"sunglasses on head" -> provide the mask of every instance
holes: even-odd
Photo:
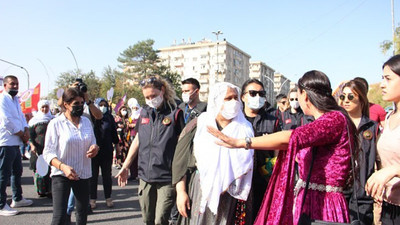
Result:
[[[288,100],[293,101],[298,101],[298,98],[291,98]]]
[[[348,94],[347,97],[348,100],[351,101],[356,97],[352,94]],[[342,94],[339,96],[340,101],[341,99],[343,102],[346,98],[346,95]]]
[[[147,84],[153,84],[159,81],[157,79],[156,77],[150,77],[145,79],[144,79],[140,82],[140,86],[142,86],[142,87],[146,85]]]
[[[251,97],[255,97],[257,94],[261,97],[265,97],[266,95],[266,91],[262,91],[248,90],[250,91],[246,92],[247,94],[248,92]]]

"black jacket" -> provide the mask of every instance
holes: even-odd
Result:
[[[186,104],[182,102],[179,106],[179,107],[183,112],[185,123],[187,124],[192,120],[200,115],[201,113],[206,111],[207,107],[207,103],[203,102],[199,102],[193,109],[189,109]]]
[[[142,110],[136,126],[138,133],[139,142],[138,165],[138,177],[147,182],[171,182],[172,176],[172,162],[178,138],[184,126],[183,114],[181,110],[177,108],[171,109],[165,103],[160,109],[154,110],[148,106],[144,106]]]
[[[104,114],[103,113],[103,118],[99,120],[92,120],[96,122],[94,122],[94,133],[96,138],[96,142],[100,149],[97,155],[96,154],[96,158],[101,158],[103,157],[108,158],[112,158],[113,156],[113,143],[117,145],[118,141],[117,130],[115,121],[112,115],[108,112]]]
[[[291,130],[303,125],[307,124],[313,121],[313,117],[309,116],[306,116],[300,108],[299,107],[299,111],[296,113],[292,113],[289,109],[279,114],[280,118],[279,118],[282,130]]]

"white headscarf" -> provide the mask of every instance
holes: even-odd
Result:
[[[42,123],[47,122],[54,118],[50,111],[50,110],[45,114],[41,111],[41,107],[45,105],[49,106],[50,108],[50,104],[49,101],[45,100],[40,100],[37,105],[38,109],[38,110],[29,122],[29,124],[28,124],[30,127],[35,125],[39,123]]]
[[[224,101],[228,88],[232,88],[236,90],[240,101],[240,89],[229,83],[224,82],[215,84],[209,95],[207,110],[199,116],[197,124],[197,129],[194,140],[194,154],[199,172],[200,176],[200,184],[202,196],[200,206],[200,213],[204,212],[207,205],[213,214],[217,213],[221,193],[227,191],[234,198],[242,200],[246,200],[250,191],[252,178],[253,162],[254,150],[236,149],[228,149],[216,144],[217,139],[207,131],[207,126],[211,126],[217,129],[216,121],[216,117],[220,111]],[[242,109],[222,131],[225,134],[231,137],[238,138],[253,137],[254,135],[252,126],[245,118]]]
[[[142,109],[140,105],[137,100],[138,99],[132,98],[130,98],[127,103],[128,105],[132,111],[131,118],[134,120],[139,118],[141,110]],[[134,107],[139,108],[135,111],[134,112],[133,108],[136,108]]]

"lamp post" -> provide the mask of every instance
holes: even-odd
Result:
[[[281,85],[279,89],[278,94],[280,94],[281,90],[284,85],[289,79],[287,78]]]
[[[71,53],[75,62],[77,70],[77,74],[79,75],[79,69],[77,61],[73,52],[71,48],[69,47],[66,48],[71,52]]]
[[[43,62],[38,58],[36,59],[41,63],[45,70],[46,74],[48,78],[47,83],[48,83],[47,86],[47,95],[49,95],[49,85],[50,77],[47,69]]]
[[[1,61],[7,63],[14,66],[18,67],[22,69],[27,73],[28,88],[29,90],[30,84],[30,78],[29,73],[24,67],[8,61],[1,59],[0,60]]]
[[[219,43],[218,39],[219,35],[220,35],[224,34],[219,30],[215,32],[211,32],[216,35],[217,43],[217,57],[216,55],[217,59],[217,69],[216,74],[219,74],[219,57],[218,53],[219,55],[218,50]]]

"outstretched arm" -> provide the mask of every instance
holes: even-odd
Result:
[[[256,137],[251,138],[251,143],[249,147],[252,149],[264,150],[271,149],[283,150],[287,150],[288,145],[290,137],[292,133],[292,129],[288,131],[282,131],[267,135]],[[221,140],[216,144],[230,148],[246,148],[246,143],[245,139],[237,139],[229,137],[224,134],[220,131],[214,128],[209,126],[208,129],[209,133]]]
[[[368,180],[367,181],[365,188],[365,190],[367,194],[375,199],[375,201],[382,203],[383,199],[383,194],[386,184],[394,177],[400,177],[400,165],[391,165],[393,166],[386,167],[379,170],[372,174]]]

